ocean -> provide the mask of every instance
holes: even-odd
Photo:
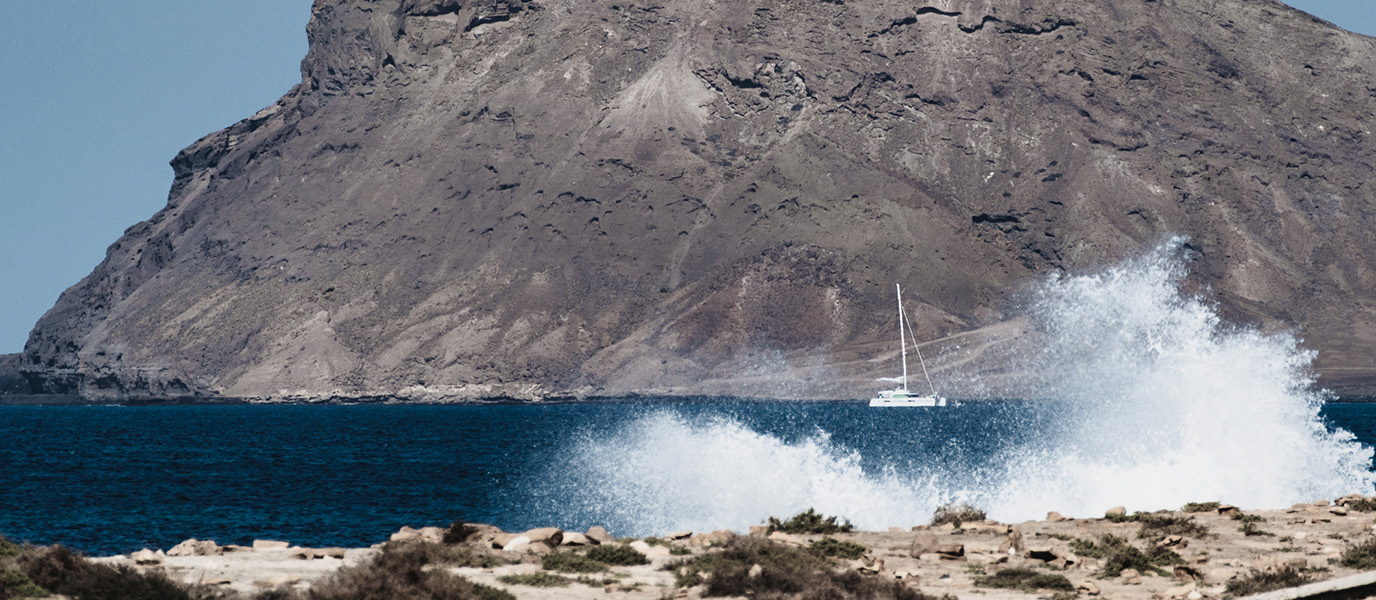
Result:
[[[601,523],[618,535],[655,535],[683,529],[747,528],[772,516],[786,517],[811,507],[868,529],[926,523],[936,505],[953,500],[971,501],[1006,521],[1040,517],[1050,510],[1091,517],[1118,503],[1135,510],[1174,508],[1187,501],[1221,500],[1249,507],[1272,507],[1370,489],[1370,453],[1366,473],[1282,473],[1263,456],[1230,466],[1237,474],[1215,486],[1207,457],[1182,465],[1178,456],[1104,457],[1102,465],[1074,452],[1050,454],[1049,438],[1065,435],[1063,402],[985,402],[938,409],[871,409],[863,403],[653,399],[589,403],[431,406],[366,405],[350,406],[252,405],[133,407],[0,407],[0,535],[37,544],[61,543],[97,555],[171,546],[188,537],[248,545],[254,539],[281,539],[308,546],[362,546],[382,541],[402,526],[446,525],[456,519],[495,524],[509,531],[551,525],[580,530]],[[1325,432],[1344,430],[1356,435],[1347,450],[1376,446],[1376,404],[1328,403],[1318,413]],[[1113,460],[1125,475],[1094,480]],[[1133,481],[1150,473],[1160,481]]]

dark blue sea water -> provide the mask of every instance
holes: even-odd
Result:
[[[357,406],[234,405],[147,407],[0,407],[0,535],[37,544],[62,543],[93,554],[123,553],[145,547],[167,548],[188,537],[244,544],[261,537],[314,546],[360,546],[379,542],[402,526],[444,525],[459,518],[515,530],[552,524],[578,528],[600,523],[622,528],[616,535],[665,533],[625,530],[694,520],[694,514],[641,515],[636,511],[713,511],[732,519],[781,506],[729,487],[757,485],[757,495],[773,494],[772,474],[808,480],[793,505],[834,488],[875,486],[872,495],[917,481],[900,475],[925,465],[958,465],[973,472],[992,467],[1007,451],[1056,434],[1064,414],[1053,405],[1026,403],[988,403],[943,410],[875,410],[858,403],[729,402],[638,399],[634,402],[460,406],[361,405]],[[1376,405],[1336,403],[1321,408],[1325,426],[1346,428],[1368,446],[1376,444]],[[662,490],[633,488],[641,485],[671,487],[674,498],[651,501]],[[618,475],[623,470],[639,479],[624,482]],[[751,504],[741,509],[716,504]]]

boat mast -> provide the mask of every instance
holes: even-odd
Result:
[[[906,346],[904,321],[905,319],[902,308],[901,293],[901,285],[896,284],[900,335],[900,341],[902,361],[902,388],[904,392],[908,392],[907,379]]]

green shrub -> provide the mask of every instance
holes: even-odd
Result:
[[[0,535],[0,558],[6,558],[19,556],[22,552],[22,548]]]
[[[542,568],[547,570],[570,573],[590,573],[607,571],[607,565],[603,563],[574,552],[559,552],[547,555],[541,560]]]
[[[1250,514],[1241,512],[1237,512],[1232,515],[1231,519],[1237,521],[1248,523],[1265,522],[1265,518],[1258,515]]]
[[[677,556],[684,556],[692,554],[692,549],[683,546],[673,545],[669,547],[670,555]]]
[[[1260,536],[1274,537],[1275,534],[1257,528],[1254,522],[1246,522],[1237,529],[1247,537]]]
[[[853,528],[849,522],[837,523],[837,517],[833,516],[824,517],[810,508],[806,511],[795,515],[787,521],[780,521],[773,516],[768,519],[767,533],[778,531],[791,534],[830,534],[851,532]]]
[[[620,544],[606,544],[593,547],[587,552],[587,558],[609,565],[621,566],[642,565],[649,562],[646,556],[628,545]]]
[[[1006,568],[994,574],[975,578],[975,586],[983,587],[1015,589],[1030,593],[1040,590],[1046,590],[1075,591],[1075,587],[1065,576],[1057,574],[1041,573],[1031,569],[1017,568]]]
[[[1143,525],[1138,534],[1138,538],[1159,540],[1170,535],[1178,535],[1199,538],[1204,538],[1210,533],[1207,529],[1190,518],[1156,514],[1139,514],[1136,520]]]
[[[863,557],[867,550],[864,546],[851,542],[838,540],[829,537],[811,542],[810,550],[823,556],[854,560]]]
[[[761,598],[805,597],[810,598],[853,598],[893,600],[931,600],[930,598],[895,581],[887,581],[875,576],[867,576],[851,570],[836,571],[833,560],[812,551],[754,538],[741,537],[727,542],[721,548],[689,559],[674,566],[677,584],[682,588],[706,583],[705,596],[727,596]],[[762,568],[756,577],[750,577],[749,573],[756,564]]]
[[[1190,513],[1209,512],[1217,511],[1221,504],[1220,502],[1213,501],[1200,503],[1194,502],[1187,503],[1182,507],[1182,511]]]
[[[1270,572],[1254,571],[1248,576],[1229,580],[1226,585],[1225,592],[1231,596],[1247,596],[1282,589],[1300,586],[1312,582],[1311,577],[1292,567],[1287,566]]]
[[[16,569],[0,570],[0,599],[12,599],[43,598],[49,596],[48,592],[39,587],[22,572]]]
[[[1342,553],[1340,561],[1343,566],[1360,570],[1369,570],[1376,569],[1376,538],[1370,538],[1364,541],[1348,547]]]
[[[514,596],[502,590],[477,584],[442,569],[429,569],[425,567],[441,562],[443,546],[432,544],[388,544],[370,562],[340,570],[330,577],[313,585],[304,595],[305,600],[402,600],[425,599],[480,600],[515,600]]]
[[[547,588],[552,587],[566,587],[571,584],[571,579],[542,571],[530,573],[505,575],[498,577],[498,581],[510,585],[522,585],[526,586]]]
[[[942,525],[950,523],[959,528],[962,523],[982,521],[987,518],[986,512],[965,503],[948,503],[937,508],[931,521],[931,525]]]

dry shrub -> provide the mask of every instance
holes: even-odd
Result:
[[[1071,540],[1071,545],[1076,554],[1087,557],[1104,559],[1104,567],[1100,574],[1104,577],[1117,577],[1123,570],[1132,569],[1145,573],[1152,572],[1165,575],[1165,571],[1159,567],[1183,564],[1183,559],[1172,550],[1156,545],[1151,545],[1144,551],[1132,545],[1124,538],[1106,534],[1097,542],[1080,539]]]
[[[594,560],[575,552],[558,552],[544,556],[541,563],[542,568],[546,570],[571,573],[590,573],[607,571],[607,564]]]
[[[187,587],[171,580],[161,572],[143,572],[126,565],[115,567],[94,563],[61,546],[35,548],[19,557],[19,569],[35,584],[50,592],[79,600],[189,600],[193,598]]]
[[[1360,570],[1371,570],[1376,569],[1376,538],[1370,538],[1364,541],[1348,547],[1342,553],[1340,561],[1343,566]]]
[[[983,521],[988,517],[984,511],[965,503],[948,503],[937,508],[932,519],[931,525],[942,525],[951,523],[958,527],[963,523]]]
[[[848,522],[838,523],[835,516],[823,516],[810,507],[807,511],[795,515],[786,521],[781,521],[774,517],[768,517],[767,533],[778,531],[790,534],[830,534],[850,532],[854,527]]]
[[[718,550],[706,553],[673,566],[678,573],[677,584],[686,587],[706,583],[705,596],[743,596],[761,600],[789,598],[839,600],[844,599],[924,600],[931,598],[895,581],[890,581],[849,570],[836,573],[834,561],[811,551],[755,538],[734,538]],[[750,571],[756,564],[762,568],[756,577],[750,577]]]
[[[1032,593],[1038,590],[1054,590],[1074,592],[1076,588],[1065,576],[1057,574],[1041,573],[1031,569],[1017,568],[1006,568],[992,575],[975,578],[975,585],[979,587],[1014,589]]]
[[[587,558],[609,565],[624,566],[641,565],[649,563],[648,559],[644,554],[625,544],[604,544],[590,548],[587,554]]]
[[[478,532],[477,528],[467,524],[462,519],[452,522],[445,532],[442,540],[444,544],[460,544],[466,542],[474,534]]]
[[[1187,503],[1182,507],[1182,511],[1190,513],[1209,512],[1213,512],[1219,509],[1221,505],[1221,502],[1212,501],[1210,502],[1201,502],[1203,503],[1193,502]]]
[[[342,570],[306,591],[304,597],[311,600],[516,600],[509,593],[486,586],[475,584],[444,569],[425,569],[426,565],[435,564],[439,555],[432,544],[389,544],[369,563]]]
[[[1226,593],[1231,596],[1246,596],[1303,585],[1313,581],[1312,577],[1292,567],[1287,566],[1273,571],[1254,571],[1248,576],[1229,580],[1226,585]]]

